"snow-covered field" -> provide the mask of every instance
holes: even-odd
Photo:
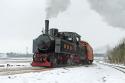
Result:
[[[10,59],[0,59],[0,82],[3,83],[68,83],[66,82],[71,83],[125,83],[125,73],[122,72],[114,68],[109,66],[110,65],[105,65],[105,64],[102,60],[104,59],[102,58],[96,58],[93,64],[93,65],[88,66],[70,67],[66,67],[50,69],[43,70],[43,68],[40,68],[36,70],[31,70],[34,68],[31,68],[30,64],[32,60],[31,58],[12,58]],[[30,68],[32,69],[29,69]]]
[[[34,72],[22,74],[12,75],[4,76],[0,76],[0,82],[3,83],[125,83],[125,73],[123,73],[119,71],[108,66],[102,65],[96,62],[94,62],[94,64],[90,66],[84,66],[69,68],[65,67],[61,68],[55,68],[51,70],[39,72]]]

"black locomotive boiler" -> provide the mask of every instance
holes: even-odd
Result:
[[[37,38],[33,40],[33,60],[31,65],[34,66],[39,66],[52,67],[56,67],[62,65],[76,65],[88,63],[86,64],[92,64],[93,60],[93,50],[91,46],[86,42],[81,40],[80,35],[74,32],[59,32],[58,29],[52,28],[53,29],[49,29],[49,20],[45,20],[45,33],[42,34]]]

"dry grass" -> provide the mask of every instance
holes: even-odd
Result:
[[[121,64],[125,64],[125,39],[123,39],[120,43],[111,50],[108,50],[107,55],[110,62],[111,63]]]

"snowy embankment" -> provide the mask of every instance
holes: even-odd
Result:
[[[125,74],[117,70],[110,67],[99,64],[95,62],[93,65],[86,67],[88,66],[83,66],[71,68],[55,68],[51,70],[42,72],[35,72],[23,74],[14,75],[4,76],[0,76],[0,82],[3,83],[10,83],[8,82],[15,83],[68,83],[66,82],[71,83],[124,83],[125,81]]]

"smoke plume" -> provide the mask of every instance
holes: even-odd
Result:
[[[99,14],[103,16],[105,21],[112,26],[115,27],[125,28],[125,0],[88,0],[91,5],[91,8],[98,12]]]
[[[47,0],[47,4],[46,13],[46,19],[52,18],[53,17],[57,17],[59,13],[63,12],[68,8],[70,4],[70,0]]]

